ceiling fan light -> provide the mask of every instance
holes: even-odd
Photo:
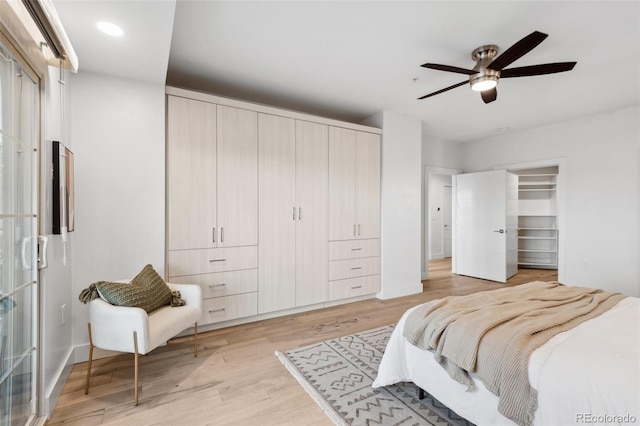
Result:
[[[498,81],[498,77],[494,75],[484,75],[471,80],[471,89],[475,91],[480,92],[492,89],[496,87]]]

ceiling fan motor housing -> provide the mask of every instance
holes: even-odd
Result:
[[[478,91],[482,91],[491,89],[496,86],[501,72],[486,67],[491,64],[498,53],[498,46],[494,45],[485,45],[475,49],[471,55],[476,64],[473,69],[476,73],[470,76],[469,82],[473,90]]]

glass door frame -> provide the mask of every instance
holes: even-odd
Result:
[[[9,53],[11,60],[16,63],[27,76],[35,85],[32,128],[33,140],[31,180],[31,202],[33,215],[31,221],[31,242],[30,246],[31,278],[33,288],[31,292],[31,337],[33,350],[31,352],[31,372],[30,385],[31,389],[30,410],[26,423],[27,425],[34,424],[40,412],[41,391],[40,387],[41,381],[41,357],[40,350],[42,342],[40,318],[40,281],[38,265],[38,237],[40,233],[40,199],[41,157],[40,159],[43,116],[42,100],[44,96],[43,74],[37,72],[13,40],[0,31],[0,44],[4,47],[4,51]],[[5,61],[5,58],[0,58],[0,61]],[[16,255],[22,254],[16,251]]]

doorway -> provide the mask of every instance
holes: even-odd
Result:
[[[430,228],[429,233],[429,261],[451,257],[451,231],[452,217],[451,213],[452,201],[452,175],[431,174],[429,184],[429,212],[428,210]]]
[[[452,248],[452,176],[460,173],[462,171],[454,169],[438,168],[426,166],[423,172],[423,258],[422,279],[428,279],[432,263],[451,258]],[[436,268],[440,268],[451,263],[444,262]]]
[[[35,416],[37,400],[36,396],[38,324],[38,267],[37,260],[38,206],[39,106],[40,83],[36,74],[4,45],[2,40],[0,44],[0,166],[2,170],[0,174],[0,425],[28,425]]]

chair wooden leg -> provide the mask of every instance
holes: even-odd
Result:
[[[135,331],[133,332],[134,346],[134,374],[135,378],[134,379],[134,401],[136,407],[138,404],[138,355],[139,357],[138,351],[137,332]]]
[[[90,385],[90,381],[92,366],[92,362],[94,346],[92,340],[91,325],[89,322],[88,324],[89,349],[89,356],[85,388],[85,394],[88,394]]]
[[[197,343],[198,329],[198,325],[196,321],[194,328],[194,357],[197,357]]]

